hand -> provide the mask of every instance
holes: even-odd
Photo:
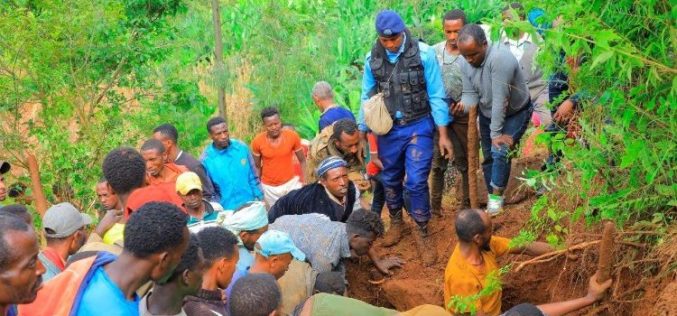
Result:
[[[388,276],[393,274],[389,271],[394,268],[401,268],[404,263],[404,262],[401,258],[394,256],[392,257],[384,258],[380,260],[374,262],[375,267],[383,274]]]
[[[446,131],[445,134],[440,134],[439,142],[440,154],[446,159],[450,159],[453,157],[453,153],[452,144],[450,140],[446,135]]]
[[[496,147],[501,147],[499,146],[505,145],[510,148],[513,146],[513,141],[514,143],[512,136],[506,134],[502,134],[502,135],[492,139],[492,145]]]
[[[568,99],[561,103],[553,117],[554,120],[559,123],[563,123],[568,121],[572,116],[573,115],[574,103],[569,99]]]
[[[383,170],[383,168],[384,168],[381,160],[375,154],[371,156],[371,160],[379,169]]]
[[[102,237],[103,237],[108,230],[116,223],[121,219],[123,214],[122,210],[108,210],[102,218],[96,228],[95,233]]]
[[[357,187],[360,192],[363,192],[369,190],[371,187],[371,183],[369,182],[370,181],[365,179],[361,179],[359,180],[355,180],[353,181]]]
[[[464,114],[465,112],[465,108],[461,101],[457,102],[451,106],[451,111],[453,115],[459,116]]]
[[[605,282],[601,284],[597,282],[598,272],[590,278],[589,283],[588,292],[586,297],[592,300],[592,301],[596,301],[602,298],[607,289],[612,285],[612,279],[610,279]]]

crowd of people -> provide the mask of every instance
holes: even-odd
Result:
[[[454,314],[501,315],[501,290],[484,291],[500,268],[496,259],[505,254],[541,255],[553,250],[549,244],[537,241],[522,247],[512,247],[509,239],[493,235],[492,217],[503,211],[503,193],[510,175],[510,154],[530,124],[563,124],[572,116],[574,96],[567,98],[552,112],[546,108],[550,95],[567,93],[561,84],[544,78],[534,59],[538,47],[529,34],[507,27],[501,42],[489,43],[483,27],[467,23],[463,10],[448,11],[442,20],[445,40],[431,47],[413,36],[397,13],[386,9],[376,16],[375,27],[378,37],[366,58],[362,89],[362,104],[357,119],[349,110],[337,104],[331,85],[323,80],[314,85],[311,96],[320,111],[319,134],[310,142],[302,140],[292,127],[283,124],[279,110],[271,107],[261,110],[262,131],[249,145],[230,137],[228,123],[218,116],[205,123],[211,142],[197,159],[179,148],[179,134],[172,124],[161,124],[139,148],[118,147],[107,154],[102,164],[103,176],[95,188],[98,200],[105,210],[97,222],[68,201],[52,205],[41,219],[41,231],[34,231],[33,218],[24,205],[14,204],[0,208],[0,315],[445,315]],[[462,190],[458,194],[454,226],[458,241],[448,260],[444,276],[444,306],[422,305],[403,313],[348,298],[345,260],[367,255],[378,271],[388,276],[405,262],[396,256],[380,257],[374,249],[376,239],[387,249],[402,240],[406,212],[414,225],[412,235],[420,258],[428,267],[438,261],[428,228],[430,220],[445,220],[441,217],[444,176],[451,161],[459,172]],[[489,194],[486,209],[469,209],[468,129],[478,125],[483,158],[482,169]],[[589,305],[602,297],[612,280],[599,284],[592,275],[587,295],[578,299],[541,305],[522,304],[506,311],[504,315],[560,315]],[[518,3],[505,8],[503,16],[507,22],[527,17]],[[11,171],[9,162],[0,162],[0,202],[6,198],[4,175]],[[391,222],[386,232],[380,216],[385,206]],[[468,111],[478,106],[479,122],[469,122]],[[459,298],[471,298],[467,307],[452,304]]]

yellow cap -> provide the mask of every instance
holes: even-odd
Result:
[[[196,189],[202,191],[202,184],[199,177],[196,173],[192,172],[184,172],[177,177],[176,184],[176,190],[179,194],[183,195],[187,195],[191,191]]]

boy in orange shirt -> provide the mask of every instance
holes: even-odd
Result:
[[[456,232],[459,240],[449,260],[445,270],[444,292],[445,306],[451,313],[468,313],[471,309],[467,306],[455,306],[451,303],[452,297],[457,296],[462,298],[479,294],[491,281],[495,277],[499,277],[499,268],[496,259],[508,253],[515,254],[526,254],[534,257],[554,250],[549,244],[541,242],[534,242],[522,248],[509,248],[510,239],[493,236],[493,227],[490,216],[486,212],[476,209],[465,209],[458,213],[455,224]],[[476,309],[477,315],[499,315],[501,310],[501,288],[487,292],[470,302]]]
[[[261,178],[261,185],[265,200],[268,208],[272,207],[278,199],[293,190],[300,188],[302,184],[298,176],[295,175],[293,167],[293,157],[296,156],[301,165],[302,169],[305,169],[305,156],[301,144],[301,140],[298,134],[291,130],[282,128],[279,111],[275,108],[269,107],[261,110],[261,117],[265,128],[265,132],[259,133],[251,143],[252,153],[257,171]]]

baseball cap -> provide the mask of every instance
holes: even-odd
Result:
[[[71,203],[65,202],[54,205],[47,210],[43,219],[43,227],[45,230],[45,236],[51,238],[63,238],[69,236],[84,226],[92,223],[92,219],[88,214],[80,213]],[[53,231],[53,233],[48,233],[47,229]]]
[[[1,161],[0,159],[0,174],[4,174],[8,172],[11,168],[11,167],[10,163],[6,161]]]
[[[203,190],[201,181],[199,177],[196,173],[188,171],[189,172],[184,172],[177,177],[176,182],[176,191],[183,195],[187,195],[191,191],[196,189],[202,192]]]
[[[404,31],[405,27],[404,21],[402,19],[397,13],[391,10],[383,10],[377,14],[375,25],[377,33],[382,36],[394,36]]]
[[[305,261],[305,254],[299,249],[295,245],[288,234],[284,232],[276,230],[269,230],[261,235],[256,244],[255,251],[265,257],[290,253],[296,260]]]

